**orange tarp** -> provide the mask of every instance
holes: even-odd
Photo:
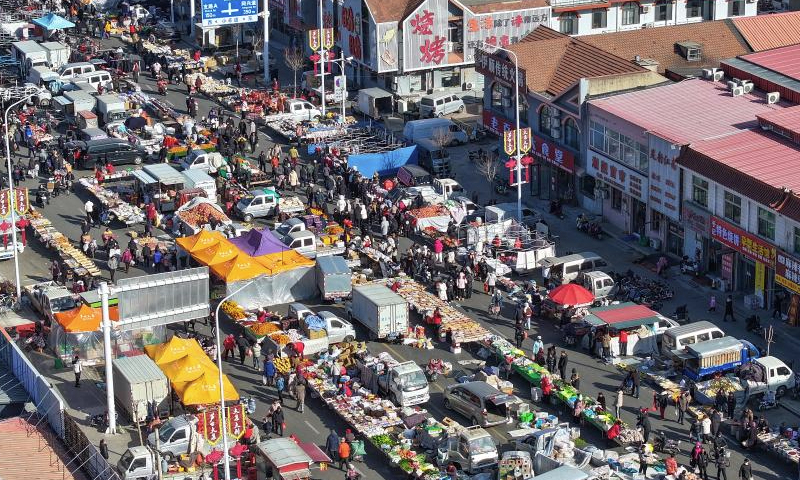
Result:
[[[193,381],[208,373],[215,376],[218,370],[216,366],[207,355],[192,352],[177,360],[159,365],[161,369],[169,380],[174,383],[181,383]]]
[[[207,372],[193,381],[181,383],[173,383],[173,388],[178,395],[183,405],[201,405],[206,404],[219,403],[220,399],[220,388],[217,372],[211,373]],[[235,401],[240,398],[235,388],[226,375],[223,375],[223,381],[226,401]]]
[[[235,258],[240,252],[238,248],[232,243],[226,239],[222,239],[217,244],[203,250],[194,252],[193,257],[199,262],[208,266],[226,262]]]
[[[201,230],[200,232],[194,235],[186,237],[177,238],[176,241],[181,248],[191,253],[199,252],[215,245],[226,238],[218,231],[213,231]]]
[[[88,332],[97,331],[100,327],[102,323],[102,312],[100,308],[93,308],[83,303],[81,306],[71,310],[57,313],[54,315],[57,322],[64,328],[65,332],[71,333]],[[109,307],[109,316],[112,321],[119,321],[119,315],[117,306]]]
[[[188,355],[197,354],[207,356],[196,339],[182,339],[174,335],[169,341],[161,344],[151,345],[144,346],[145,352],[150,358],[154,360],[157,365],[162,365],[179,360]]]
[[[260,275],[265,275],[270,273],[267,269],[253,258],[240,252],[236,257],[228,261],[210,266],[211,271],[217,276],[227,282],[249,280]]]
[[[313,266],[314,262],[294,250],[289,250],[282,252],[278,252],[271,254],[255,257],[255,260],[269,271],[269,275],[274,275],[289,270],[300,267]]]

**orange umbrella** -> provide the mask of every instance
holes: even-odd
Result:
[[[57,322],[64,328],[65,332],[72,333],[97,331],[100,327],[102,323],[102,311],[98,308],[93,308],[86,304],[83,304],[69,311],[59,312],[54,315]],[[113,321],[119,320],[118,309],[115,307],[109,307],[109,317]]]
[[[218,231],[201,230],[200,232],[194,235],[176,239],[177,244],[188,252],[193,253],[206,249],[222,241],[225,237]]]
[[[169,380],[174,383],[190,382],[195,380],[207,373],[214,375],[218,371],[215,365],[207,355],[192,352],[177,360],[160,365],[161,369]]]
[[[220,399],[220,388],[217,372],[207,372],[192,382],[173,383],[173,388],[178,395],[183,405],[201,405],[206,404],[219,403]],[[226,401],[235,401],[239,399],[237,391],[229,379],[227,375],[223,375],[223,381]]]
[[[550,299],[558,304],[571,306],[591,304],[594,300],[594,295],[585,288],[577,284],[570,283],[559,286],[552,290],[549,294]]]
[[[156,364],[161,365],[179,360],[188,355],[198,353],[196,354],[206,356],[196,339],[182,339],[174,335],[169,341],[161,344],[147,345],[144,348],[147,355],[154,360]]]
[[[240,253],[234,258],[226,262],[216,264],[210,266],[211,271],[217,276],[227,282],[231,282],[249,280],[260,275],[265,275],[271,273],[267,269],[253,258],[246,254]]]
[[[216,244],[204,250],[194,252],[194,258],[199,262],[209,266],[226,262],[235,258],[239,253],[239,249],[232,243],[225,238]]]

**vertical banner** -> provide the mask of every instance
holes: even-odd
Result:
[[[0,218],[5,218],[11,215],[11,201],[10,194],[8,189],[0,190]]]
[[[329,50],[333,48],[335,43],[334,32],[333,28],[323,28],[323,34],[322,45],[324,49]]]
[[[15,212],[20,216],[25,215],[28,211],[30,206],[29,201],[29,193],[28,188],[22,187],[16,187],[14,193],[15,197],[14,208]]]
[[[789,325],[794,326],[798,326],[798,320],[800,309],[800,296],[796,294],[792,294],[790,302],[787,313],[787,318]]]
[[[309,47],[315,52],[320,49],[321,45],[320,30],[318,29],[310,29],[308,35],[309,33]]]
[[[209,443],[209,444],[214,445],[222,438],[220,413],[218,409],[215,409],[210,411],[206,411],[201,414],[201,418],[203,425],[203,432],[204,436]]]
[[[511,155],[515,153],[516,149],[516,131],[512,129],[503,131],[503,142],[504,150],[506,154]]]
[[[529,127],[521,129],[520,134],[520,151],[523,153],[527,153],[531,150],[532,146],[532,134],[531,129],[532,128]]]
[[[765,291],[765,264],[756,261],[755,266],[755,293],[759,293]]]
[[[245,418],[244,405],[240,404],[237,404],[226,408],[227,412],[228,430],[230,435],[237,439],[241,438],[245,431]]]
[[[733,288],[732,282],[733,276],[734,253],[726,253],[722,255],[721,264],[721,275],[724,280],[728,283],[726,291]]]

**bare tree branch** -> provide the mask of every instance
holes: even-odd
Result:
[[[491,199],[494,200],[494,187],[495,179],[500,163],[496,152],[484,152],[484,154],[478,157],[476,164],[478,172],[486,179],[491,187],[490,190]]]
[[[294,77],[294,96],[297,97],[297,72],[305,68],[306,60],[302,52],[299,48],[286,48],[284,51],[284,61],[287,67],[293,71]]]
[[[438,128],[433,131],[432,136],[433,141],[438,147],[443,148],[448,146],[453,140],[453,136],[449,129],[445,128]]]

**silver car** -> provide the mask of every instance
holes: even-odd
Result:
[[[444,408],[455,410],[470,419],[472,425],[479,425],[483,427],[489,427],[509,422],[511,418],[512,405],[522,402],[518,397],[505,394],[494,387],[483,381],[475,381],[459,384],[452,384],[446,387],[444,394]]]

